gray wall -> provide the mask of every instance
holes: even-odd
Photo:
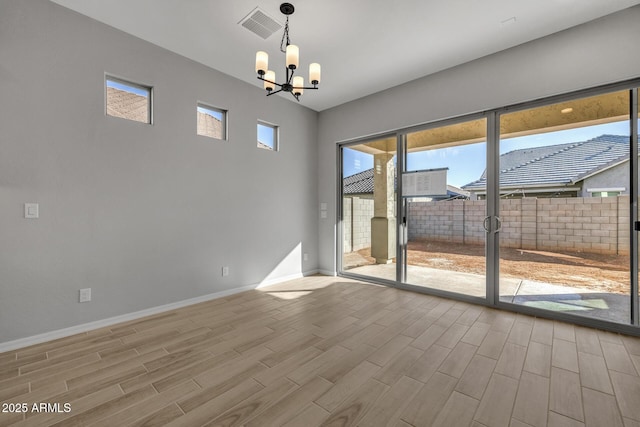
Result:
[[[266,98],[262,90],[44,0],[1,0],[0,15],[0,343],[178,301],[317,270],[317,113],[278,97]],[[104,116],[104,72],[154,86],[154,126]],[[229,141],[223,142],[196,136],[196,100],[229,109]],[[260,119],[281,125],[281,151],[276,153],[256,148],[256,121]],[[23,203],[40,203],[40,220],[24,220]],[[78,304],[78,289],[88,287],[93,289],[93,302]],[[230,276],[221,278],[221,266],[230,266]],[[309,261],[302,261],[302,252],[309,253]]]
[[[336,231],[336,142],[431,121],[500,107],[508,105],[640,76],[640,57],[637,53],[637,46],[640,39],[640,5],[600,19],[421,79],[321,112],[319,119],[319,202],[328,203],[328,217],[319,222],[319,265],[322,272],[331,273],[335,271]]]
[[[629,182],[630,166],[628,160],[618,165],[604,171],[586,179],[582,183],[582,187],[580,193],[580,197],[591,197],[591,193],[586,190],[596,188],[626,188],[621,194],[630,194]]]

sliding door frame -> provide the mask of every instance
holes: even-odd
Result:
[[[337,275],[407,290],[464,301],[520,313],[633,335],[640,336],[640,294],[638,290],[638,240],[640,232],[633,230],[638,218],[638,119],[638,89],[640,85],[640,78],[538,99],[476,113],[431,122],[366,137],[338,142],[337,147],[336,238]],[[502,114],[619,91],[630,92],[630,120],[631,140],[630,165],[631,171],[630,186],[630,269],[631,273],[630,290],[630,324],[622,324],[609,321],[536,308],[500,301],[499,296],[499,200],[499,140],[500,118]],[[486,269],[486,299],[403,283],[406,279],[404,243],[400,240],[404,232],[403,219],[406,215],[402,194],[402,182],[401,175],[406,165],[406,140],[409,133],[475,120],[486,117],[487,131],[486,135],[487,157],[487,215],[490,219],[485,243]],[[342,259],[343,253],[343,230],[342,175],[343,163],[342,148],[390,137],[397,138],[397,161],[396,216],[397,220],[396,259],[396,280],[392,281],[343,271]]]
[[[344,235],[343,218],[344,214],[343,205],[343,148],[348,148],[352,146],[364,144],[382,139],[396,138],[396,149],[398,145],[399,132],[386,132],[384,133],[376,134],[361,138],[339,142],[336,146],[336,179],[337,183],[336,206],[336,269],[338,276],[394,287],[398,287],[399,263],[396,263],[396,280],[392,281],[381,278],[363,275],[343,270],[343,249]],[[396,220],[396,260],[398,260],[399,253],[398,246],[399,239],[397,234],[399,229],[398,225],[400,221]],[[398,151],[396,151],[397,162],[401,161]],[[396,205],[396,219],[399,211],[397,200]],[[396,190],[397,193],[401,188],[400,186]]]
[[[640,297],[638,281],[639,268],[638,257],[638,240],[640,236],[636,230],[636,224],[640,224],[638,221],[638,158],[639,151],[638,144],[638,123],[640,119],[638,110],[639,106],[638,90],[638,86],[631,89],[630,98],[630,122],[631,144],[630,162],[631,172],[630,193],[631,197],[630,210],[630,220],[631,246],[630,250],[631,288],[631,325],[640,326],[640,317],[639,313]]]

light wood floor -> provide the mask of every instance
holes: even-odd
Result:
[[[640,427],[640,339],[428,296],[336,278],[312,277],[261,290],[256,290],[0,355],[0,402],[29,404],[29,413],[0,413],[0,425],[61,426],[125,426],[129,425],[210,426],[446,426],[555,426]],[[71,404],[69,413],[31,412],[33,402]]]

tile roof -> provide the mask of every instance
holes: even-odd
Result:
[[[500,186],[504,188],[534,186],[544,187],[549,185],[572,184],[600,170],[618,163],[629,157],[630,136],[612,135],[602,135],[586,141],[510,151],[500,156]],[[462,187],[466,190],[486,190],[486,176],[484,172],[481,178]]]
[[[366,170],[344,178],[343,181],[343,194],[364,194],[373,193],[374,189],[374,179],[373,168]]]
[[[124,118],[140,122],[148,122],[149,115],[148,110],[149,101],[146,97],[111,87],[107,87],[107,114],[111,116]]]
[[[257,143],[257,147],[260,148],[273,151],[273,147],[269,146],[270,145],[265,144],[258,140]]]

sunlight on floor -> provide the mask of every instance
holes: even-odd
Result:
[[[292,300],[309,295],[314,291],[276,291],[274,292],[265,292],[265,293],[283,300]]]
[[[606,301],[602,299],[591,299],[589,300],[577,300],[569,302],[549,301],[531,301],[523,302],[522,305],[538,308],[556,311],[588,311],[596,309],[601,309],[603,310],[610,309]]]

